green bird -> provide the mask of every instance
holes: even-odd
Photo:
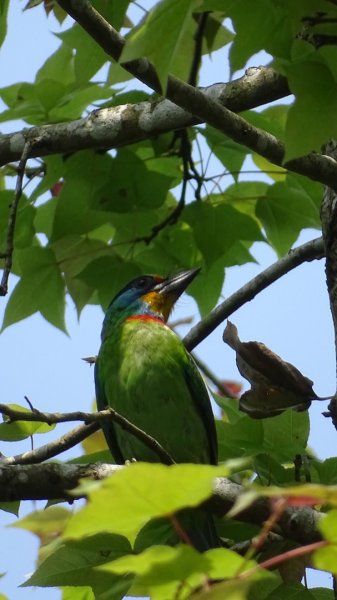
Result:
[[[217,464],[217,440],[214,418],[206,386],[193,360],[180,339],[166,323],[176,301],[201,269],[192,269],[167,278],[147,275],[134,279],[115,296],[106,312],[101,335],[102,342],[95,366],[95,381],[98,410],[110,406],[159,442],[176,463],[188,463]],[[116,462],[122,464],[127,460],[161,462],[154,450],[115,423],[110,421],[103,424],[104,433],[111,452]],[[212,517],[200,511],[188,510],[182,520],[191,541],[200,551],[220,545]],[[198,511],[198,526],[194,523]]]

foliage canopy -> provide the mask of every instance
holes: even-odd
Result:
[[[253,262],[252,244],[263,241],[273,248],[280,259],[288,253],[304,228],[321,229],[320,207],[325,184],[337,189],[334,161],[320,154],[322,145],[337,135],[337,3],[331,0],[161,0],[150,10],[128,0],[94,0],[93,6],[114,29],[107,43],[86,0],[29,1],[25,9],[44,10],[62,23],[58,50],[46,58],[32,83],[20,82],[0,89],[0,97],[6,107],[0,117],[1,122],[23,121],[25,129],[0,137],[0,228],[1,254],[10,291],[1,329],[39,312],[53,325],[65,332],[66,297],[71,298],[79,315],[89,303],[106,308],[113,295],[130,280],[145,272],[171,273],[201,265],[202,274],[189,289],[207,326],[209,315],[219,301],[227,267]],[[193,597],[197,599],[276,600],[290,594],[300,600],[333,600],[333,590],[319,588],[307,589],[301,582],[306,563],[302,559],[313,551],[313,564],[336,575],[337,457],[322,462],[311,457],[310,484],[296,486],[307,474],[309,412],[283,408],[299,404],[292,400],[277,405],[279,415],[256,420],[242,411],[236,398],[213,394],[223,414],[217,423],[221,466],[179,465],[172,466],[137,464],[121,470],[106,480],[81,485],[80,491],[89,496],[89,503],[74,513],[57,503],[14,524],[38,535],[42,542],[36,571],[24,585],[62,588],[63,600],[120,599],[126,594],[164,600]],[[240,520],[239,509],[217,523],[225,546],[202,554],[184,543],[174,547],[165,545],[166,521],[181,508],[198,505],[211,495],[214,477],[228,477],[253,490],[239,498],[246,508],[258,497],[272,496],[271,513],[277,524],[290,507],[326,506],[327,517],[322,516],[319,527],[306,534],[307,550],[300,538],[252,519]],[[212,86],[194,99],[199,102],[193,118],[165,98],[178,97],[179,80],[196,87],[206,58],[219,52],[232,75],[261,50],[269,66],[249,71],[241,80]],[[0,424],[0,439],[16,441],[52,430],[47,418],[45,423],[21,420]],[[109,461],[101,433],[83,442],[84,455],[74,462]],[[138,83],[149,70],[142,58],[149,59],[156,73],[152,89]],[[8,0],[0,8],[0,43],[6,41]],[[216,125],[212,103],[232,109],[223,114],[231,125]],[[17,514],[19,504],[4,502],[0,508]],[[24,192],[13,188],[25,178]],[[286,499],[281,511],[275,499]],[[161,526],[154,529],[152,519],[160,520]],[[14,289],[10,275],[19,277]],[[7,282],[2,281],[2,296],[6,293]],[[67,11],[79,22],[67,19]]]

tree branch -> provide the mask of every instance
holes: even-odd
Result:
[[[119,424],[121,428],[127,431],[142,442],[148,447],[155,452],[163,464],[174,464],[174,460],[155,438],[148,434],[110,407],[104,410],[93,413],[89,413],[78,411],[67,413],[46,413],[33,408],[32,412],[21,411],[13,409],[9,406],[4,404],[0,404],[0,413],[4,414],[12,421],[44,422],[50,425],[60,423],[75,421],[84,421],[86,424],[91,423],[99,423],[105,420],[111,420]]]
[[[23,179],[25,172],[26,163],[29,155],[30,147],[30,142],[26,141],[23,148],[19,164],[17,170],[17,178],[15,192],[13,201],[10,206],[9,211],[7,230],[6,251],[0,255],[5,261],[3,273],[0,285],[0,296],[6,296],[8,289],[8,280],[12,266],[13,253],[14,249],[14,239],[17,211],[20,199],[22,195]]]
[[[46,463],[38,465],[26,465],[4,466],[0,463],[0,502],[4,502],[20,500],[44,500],[57,499],[73,500],[82,496],[69,492],[78,486],[80,479],[87,478],[100,481],[124,467],[117,465],[96,463],[87,465],[77,464]],[[286,538],[294,540],[302,544],[312,543],[320,540],[321,536],[318,525],[324,514],[309,507],[290,507],[285,510],[278,523],[278,531]],[[226,478],[216,478],[213,497],[204,504],[204,508],[218,516],[226,515],[244,490],[242,486],[232,482]],[[270,517],[271,511],[269,499],[261,497],[242,511],[235,515],[235,519],[260,525]]]
[[[198,124],[201,120],[167,100],[122,105],[114,107],[95,110],[87,117],[70,122],[27,128],[10,134],[0,135],[0,165],[20,159],[26,141],[33,140],[34,144],[30,151],[29,157],[45,156],[56,153],[63,154],[91,148],[98,149],[115,148],[160,135],[168,132]],[[218,83],[206,88],[200,88],[201,92],[236,112],[247,110],[286,96],[290,94],[286,79],[267,67],[249,68],[243,77],[228,83]]]
[[[313,153],[306,156],[289,161],[283,165],[285,150],[284,144],[269,133],[253,126],[241,117],[232,112],[210,97],[205,95],[198,89],[170,75],[167,84],[166,97],[182,108],[191,112],[203,121],[211,125],[238,143],[243,145],[264,157],[271,162],[315,180],[319,181],[337,191],[337,164],[333,159]],[[59,0],[60,6],[81,25],[84,29],[111,58],[118,61],[120,57],[126,40],[92,7],[88,0]],[[146,58],[142,58],[120,64],[131,74],[157,92],[161,94],[161,87],[153,65]]]
[[[99,423],[91,423],[87,425],[81,425],[68,432],[59,438],[36,449],[13,456],[0,458],[0,467],[7,465],[20,465],[37,464],[50,459],[58,455],[75,446],[100,429]]]
[[[205,30],[207,23],[209,12],[204,12],[199,14],[198,18],[198,22],[197,29],[194,36],[194,49],[192,62],[188,79],[188,83],[193,86],[197,86],[197,80],[202,58],[202,49],[203,41]]]
[[[191,350],[204,339],[219,325],[233,313],[247,302],[251,300],[259,293],[275,281],[304,262],[313,260],[323,258],[324,254],[323,238],[317,238],[292,250],[285,256],[270,266],[234,293],[212,311],[208,315],[189,331],[183,340],[187,349]]]

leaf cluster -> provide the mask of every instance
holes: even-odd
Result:
[[[166,274],[200,266],[203,274],[189,288],[202,316],[207,315],[219,301],[227,268],[254,262],[254,243],[268,244],[279,257],[287,254],[304,228],[320,228],[321,184],[276,165],[207,124],[176,130],[154,135],[147,131],[146,119],[138,123],[143,133],[122,147],[97,147],[94,137],[85,149],[58,152],[59,124],[69,124],[70,148],[72,127],[76,131],[112,108],[122,117],[113,126],[128,132],[132,111],[160,109],[161,97],[141,86],[122,65],[146,57],[154,66],[164,96],[169,75],[191,82],[192,65],[197,64],[201,83],[205,66],[220,53],[231,74],[245,67],[259,51],[276,72],[287,78],[292,98],[276,105],[252,107],[241,114],[247,124],[259,128],[258,150],[271,135],[285,144],[285,161],[318,151],[335,134],[337,103],[337,45],[332,43],[337,17],[337,3],[326,0],[165,0],[140,10],[136,2],[95,0],[92,4],[114,29],[124,33],[126,40],[119,62],[110,61],[101,47],[53,1],[29,0],[26,9],[40,5],[63,24],[57,50],[43,62],[32,83],[22,81],[0,89],[0,97],[6,108],[0,117],[1,122],[17,121],[34,129],[48,124],[54,150],[28,161],[24,176],[24,194],[19,200],[14,233],[11,289],[2,324],[3,329],[39,311],[54,326],[66,332],[66,302],[70,299],[79,314],[88,303],[106,307],[117,291],[133,278],[144,273]],[[253,497],[287,497],[290,504],[319,506],[328,512],[317,536],[326,541],[312,557],[316,567],[336,574],[336,504],[337,458],[319,461],[307,447],[310,424],[308,412],[287,410],[274,417],[255,420],[240,410],[236,399],[214,395],[222,414],[217,423],[221,468],[193,465],[131,465],[102,483],[81,484],[90,501],[76,512],[54,505],[20,520],[16,525],[37,534],[41,547],[36,571],[24,585],[62,588],[63,600],[116,600],[126,595],[149,596],[157,600],[181,599],[193,596],[197,599],[278,600],[290,595],[301,600],[333,600],[333,591],[321,588],[306,589],[300,582],[306,564],[299,567],[300,576],[261,568],[268,553],[275,558],[285,551],[298,551],[298,542],[282,539],[266,549],[262,543],[266,532],[254,523],[241,522],[234,514],[216,523],[225,546],[202,554],[180,541],[173,524],[182,509],[198,506],[209,498],[215,476],[229,476],[239,484],[254,489]],[[6,242],[10,210],[18,168],[9,163],[0,170],[0,257],[13,250]],[[14,441],[50,431],[50,425],[22,422],[0,424],[0,440]],[[76,461],[107,460],[106,447],[100,432],[83,444],[86,455]],[[6,40],[8,1],[0,6],[0,44]],[[17,514],[18,504],[6,503],[0,508]],[[251,539],[257,536],[263,547],[256,551]],[[302,483],[310,479],[315,489]]]

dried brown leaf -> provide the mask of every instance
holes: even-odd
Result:
[[[313,382],[302,374],[296,367],[285,361],[261,342],[241,342],[235,325],[228,321],[226,328],[223,335],[223,340],[236,351],[236,362],[241,375],[249,381],[252,389],[242,395],[240,399],[240,408],[254,418],[264,418],[277,415],[290,408],[300,411],[308,409],[312,400],[317,398],[312,386]]]

